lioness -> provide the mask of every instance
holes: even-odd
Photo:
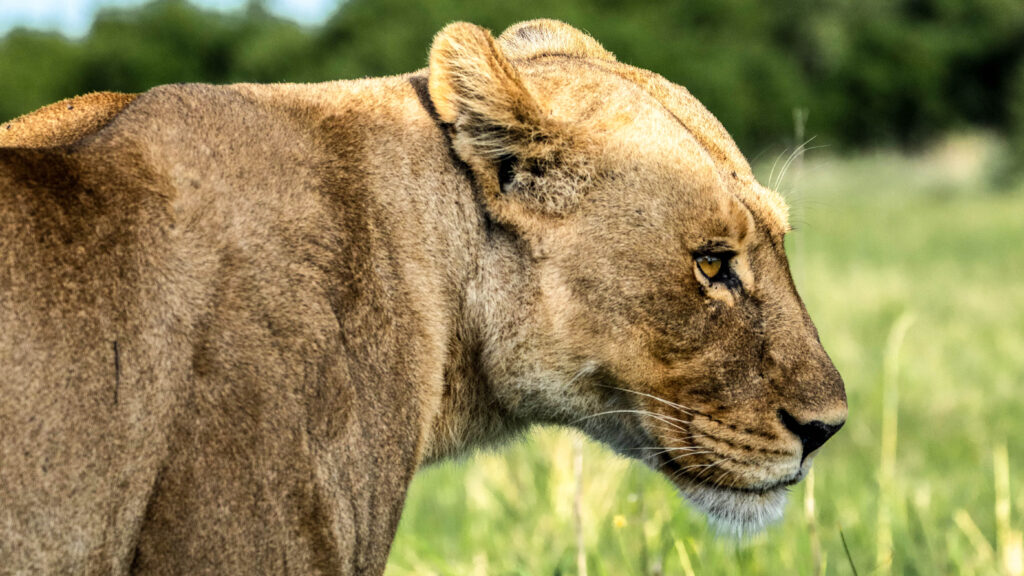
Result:
[[[409,483],[418,468],[478,445],[500,441],[536,423],[568,424],[664,473],[695,506],[733,532],[753,532],[781,515],[787,486],[803,478],[817,449],[843,424],[847,412],[843,382],[824,351],[791,279],[783,247],[788,212],[780,195],[760,185],[723,127],[687,91],[654,74],[616,62],[594,39],[562,23],[544,20],[515,25],[496,40],[484,29],[460,22],[442,29],[431,46],[429,69],[397,77],[306,85],[166,85],[137,96],[102,94],[67,100],[0,127],[0,570],[8,573],[345,574],[382,573]]]

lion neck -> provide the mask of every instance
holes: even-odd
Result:
[[[557,395],[556,384],[561,374],[537,368],[543,364],[534,352],[544,340],[542,327],[536,323],[541,300],[536,259],[512,231],[483,222],[479,245],[473,248],[477,255],[476,272],[464,285],[459,296],[458,317],[451,329],[444,372],[444,386],[437,413],[423,458],[425,464],[464,454],[473,450],[499,444],[525,431],[531,424],[561,421],[543,391]]]
[[[442,227],[452,233],[447,243],[452,254],[446,263],[449,311],[443,382],[437,408],[422,450],[421,463],[428,464],[505,441],[536,423],[569,423],[572,414],[564,410],[562,389],[577,368],[567,363],[563,370],[539,368],[552,364],[542,357],[551,348],[549,327],[545,325],[541,292],[543,259],[515,231],[496,222],[484,206],[473,184],[469,182],[446,191],[445,201],[461,206],[475,206],[476,210],[460,211],[468,219]],[[414,76],[409,79],[416,98],[438,128],[444,130],[431,106],[423,79]],[[460,176],[471,180],[470,171],[460,170]]]
[[[579,402],[571,389],[580,386],[584,379],[576,378],[588,365],[585,360],[559,350],[558,343],[552,340],[553,330],[542,289],[543,263],[513,232],[499,228],[488,230],[477,249],[478,259],[477,273],[465,285],[460,297],[460,314],[450,337],[444,373],[444,391],[423,460],[427,464],[482,448],[497,445],[524,432],[533,424],[574,425],[582,415],[597,409]]]

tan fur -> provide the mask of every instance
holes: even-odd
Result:
[[[615,61],[615,56],[603,48],[598,42],[588,35],[564,23],[548,19],[541,19],[520,23],[512,26],[503,32],[499,39],[504,56],[510,60],[538,58],[544,56],[558,56]]]
[[[0,362],[0,573],[374,574],[382,572],[409,482],[418,467],[510,436],[537,422],[571,425],[665,473],[693,503],[734,532],[754,530],[779,515],[785,486],[802,478],[811,462],[783,420],[841,424],[847,414],[843,387],[791,282],[783,250],[785,207],[776,194],[761,187],[721,125],[681,87],[618,62],[590,37],[556,21],[535,21],[514,26],[498,40],[472,24],[453,24],[437,34],[427,70],[405,76],[311,85],[164,86],[135,97],[94,95],[15,120],[0,149]],[[706,252],[730,253],[728,280],[709,281],[696,262]]]
[[[69,145],[87,135],[94,133],[105,125],[136,97],[135,95],[107,92],[99,92],[65,99],[37,110],[31,113],[0,125],[0,146],[17,147],[47,147]]]

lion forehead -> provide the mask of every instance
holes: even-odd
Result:
[[[781,194],[757,182],[748,163],[727,131],[711,112],[683,87],[670,82],[660,75],[619,62],[591,36],[554,20],[534,20],[516,25],[506,30],[498,40],[502,48],[525,72],[531,68],[543,67],[558,80],[547,84],[562,87],[561,106],[570,106],[573,110],[550,112],[570,117],[585,113],[599,115],[598,124],[621,125],[630,118],[629,109],[637,105],[634,98],[627,102],[611,102],[607,95],[616,88],[607,85],[620,79],[654,100],[652,104],[663,108],[689,134],[722,174],[736,184],[727,187],[773,234],[781,236],[789,230],[788,207]],[[666,141],[677,136],[672,130],[651,130],[648,135],[655,139],[654,145],[672,146],[677,143]],[[593,102],[602,102],[598,108]]]
[[[684,129],[714,166],[727,185],[727,189],[739,199],[772,234],[780,237],[790,230],[788,206],[781,194],[759,183],[755,178],[748,162],[724,127],[712,113],[683,87],[672,83],[659,75],[616,62],[599,65],[634,85],[658,104]],[[676,134],[668,130],[653,130],[650,134],[658,139],[676,138]],[[654,142],[663,146],[670,146],[672,142]]]

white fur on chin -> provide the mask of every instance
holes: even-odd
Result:
[[[762,494],[712,488],[707,486],[690,486],[681,490],[687,500],[708,517],[710,523],[719,534],[741,540],[755,535],[782,518],[787,498],[787,490],[781,487]]]

